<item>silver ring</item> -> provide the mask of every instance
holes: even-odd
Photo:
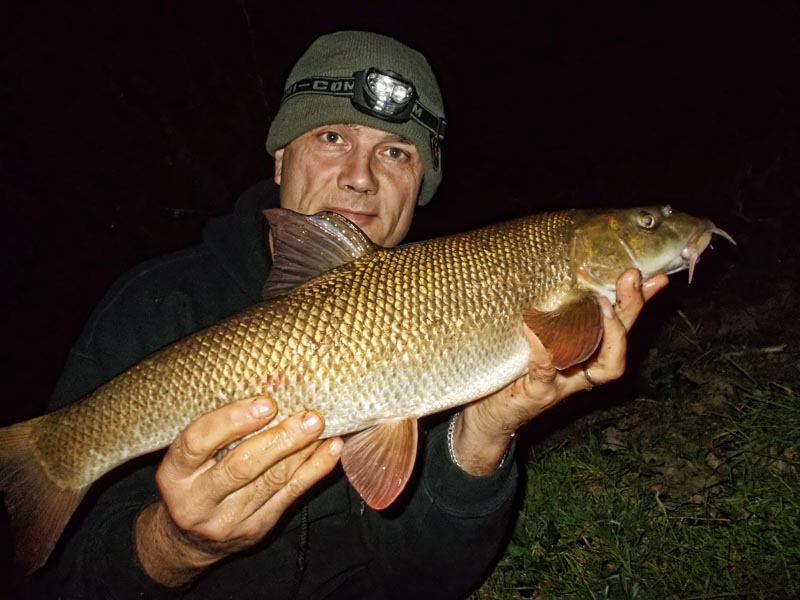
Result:
[[[584,361],[583,366],[583,373],[589,385],[587,386],[586,390],[591,391],[595,387],[599,387],[597,386],[602,385],[596,381],[591,375],[587,365],[589,363]]]

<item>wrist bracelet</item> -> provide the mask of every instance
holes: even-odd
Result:
[[[453,414],[449,421],[447,432],[447,442],[449,457],[454,464],[462,470],[464,469],[455,455],[454,448],[454,432],[456,420],[462,411],[458,411]],[[509,455],[510,447],[510,443],[506,448],[502,456],[500,461],[495,470],[498,470],[503,467]],[[516,431],[509,436],[514,438]]]
[[[455,455],[454,450],[454,432],[455,424],[456,420],[461,413],[461,411],[457,411],[451,417],[448,425],[447,434],[447,444],[448,448],[449,456],[452,462],[458,467],[463,470],[463,468],[458,460]]]

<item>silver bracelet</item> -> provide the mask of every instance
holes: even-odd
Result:
[[[454,450],[454,434],[455,424],[456,420],[461,413],[461,411],[457,411],[457,412],[453,414],[449,422],[447,433],[447,442],[449,455],[452,462],[458,467],[463,470],[463,468],[458,460],[455,455]]]
[[[462,411],[458,411],[452,415],[449,422],[447,432],[447,441],[449,457],[454,464],[462,470],[464,470],[462,466],[455,455],[454,448],[454,432],[456,420]],[[509,455],[510,448],[510,444],[508,445],[499,463],[496,468],[496,471],[503,467]],[[509,436],[514,438],[516,431]]]

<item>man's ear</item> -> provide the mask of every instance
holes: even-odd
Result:
[[[275,158],[275,169],[274,180],[277,185],[281,184],[282,165],[284,153],[284,147],[275,151],[274,160]]]

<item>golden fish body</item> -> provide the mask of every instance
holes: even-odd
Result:
[[[333,270],[285,296],[262,303],[172,345],[146,359],[79,402],[44,418],[34,442],[54,481],[70,487],[84,486],[128,459],[170,444],[185,426],[200,415],[235,400],[268,393],[278,404],[278,416],[272,423],[304,409],[316,409],[326,417],[325,437],[362,430],[384,418],[430,414],[486,395],[526,372],[528,347],[522,334],[521,310],[539,298],[535,308],[568,291],[574,274],[569,267],[568,214],[491,228],[393,249],[382,249]],[[523,252],[525,235],[537,241],[539,251],[548,251],[560,259],[542,262]],[[93,461],[85,460],[89,444]]]
[[[24,447],[50,484],[71,494],[64,524],[87,488],[102,475],[127,460],[170,444],[184,427],[200,415],[231,402],[256,395],[270,395],[280,412],[270,426],[303,409],[314,409],[325,415],[325,437],[358,432],[382,423],[434,413],[487,395],[526,373],[530,350],[523,334],[523,322],[539,323],[529,315],[548,315],[598,292],[613,298],[615,281],[626,268],[639,267],[645,276],[692,267],[714,233],[724,234],[708,221],[673,212],[667,206],[615,211],[569,211],[537,215],[457,235],[389,249],[371,247],[353,225],[338,215],[323,216],[328,226],[357,241],[332,240],[330,244],[349,247],[349,257],[333,268],[296,287],[281,255],[306,244],[308,218],[278,210],[268,214],[276,241],[274,273],[288,293],[263,302],[157,352],[80,401],[57,412],[0,431],[0,446]],[[22,459],[12,450],[0,450],[0,484],[7,490],[13,524],[15,499],[25,491],[12,472]],[[61,529],[46,541],[29,543],[23,560],[35,567],[44,562]],[[585,359],[586,350],[568,350],[572,362]],[[599,338],[600,318],[588,343],[593,351]]]

